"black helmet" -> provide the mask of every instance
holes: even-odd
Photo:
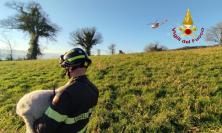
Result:
[[[87,67],[91,64],[91,60],[88,57],[88,56],[85,51],[80,48],[75,48],[67,52],[63,55],[60,56],[60,63],[61,67],[67,68],[68,67]]]

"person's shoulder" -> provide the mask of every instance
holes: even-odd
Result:
[[[73,95],[75,92],[75,94],[79,92],[81,90],[82,86],[83,85],[79,82],[77,81],[71,84],[65,88],[64,92],[70,95]]]
[[[59,91],[61,92],[57,92],[54,97],[53,96],[52,103],[53,105],[57,105],[58,103],[63,102],[63,103],[67,101],[69,101],[70,97],[71,97],[69,93],[65,91]]]

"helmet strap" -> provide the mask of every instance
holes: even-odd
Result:
[[[69,70],[70,69],[66,69],[66,74],[69,78],[70,80],[71,76]]]

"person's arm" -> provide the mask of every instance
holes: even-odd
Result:
[[[42,117],[34,122],[34,129],[36,133],[54,133],[61,124],[63,124],[64,121],[67,117],[68,109],[70,104],[70,100],[69,95],[65,92],[63,92],[59,98],[59,101],[55,103],[55,102],[50,105],[47,109]]]

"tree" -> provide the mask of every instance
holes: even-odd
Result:
[[[153,43],[149,43],[144,49],[145,52],[154,51],[160,51],[167,50],[167,47],[162,45],[161,46],[159,42],[155,42]]]
[[[101,50],[99,49],[97,49],[97,55],[100,56]]]
[[[25,7],[24,3],[13,2],[11,3],[6,3],[6,6],[17,11],[17,14],[13,16],[3,20],[1,20],[0,25],[5,28],[10,29],[17,29],[29,34],[30,38],[29,46],[30,44],[30,46],[28,50],[27,57],[29,59],[37,59],[37,56],[42,54],[39,45],[39,38],[44,37],[48,39],[55,40],[55,36],[58,30],[58,26],[50,22],[48,16],[43,11],[39,3],[32,2],[28,3]]]
[[[13,51],[11,42],[6,35],[3,34],[2,37],[3,35],[3,39],[0,40],[2,42],[6,44],[6,46],[7,44],[10,52],[8,58],[7,56],[7,60],[11,60],[12,62],[13,58]]]
[[[115,49],[116,45],[114,44],[110,44],[112,45],[108,46],[108,50],[109,49],[111,54],[114,55],[115,53]]]
[[[222,44],[222,22],[220,23],[219,23],[215,26],[212,27],[208,29],[206,33],[205,40],[211,42],[215,42],[221,44]]]
[[[121,50],[119,50],[119,54],[124,54],[126,53]]]
[[[102,42],[102,38],[101,34],[97,32],[95,27],[91,27],[93,28],[85,28],[79,29],[76,31],[70,33],[70,40],[71,40],[70,44],[76,46],[81,46],[84,50],[85,48],[86,53],[89,55],[91,55],[91,50],[93,46],[94,45],[98,44]]]

